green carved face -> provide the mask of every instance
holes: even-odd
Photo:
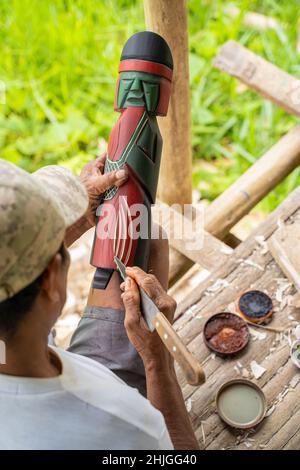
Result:
[[[122,72],[120,77],[119,90],[118,89],[117,105],[118,109],[124,109],[130,107],[146,107],[148,112],[154,112],[156,109],[159,101],[160,87],[160,77],[156,75],[143,72]]]

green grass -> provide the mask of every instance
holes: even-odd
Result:
[[[6,104],[0,104],[0,156],[31,171],[45,164],[66,163],[77,171],[84,162],[96,156],[99,137],[107,138],[116,117],[113,111],[113,103],[118,62],[122,46],[129,35],[144,28],[143,4],[141,0],[0,0],[0,79],[6,86]],[[300,78],[299,56],[296,51],[297,22],[300,15],[299,0],[236,1],[242,12],[240,17],[233,19],[224,14],[224,7],[230,2],[211,0],[189,0],[191,106],[193,123],[194,187],[200,188],[202,196],[211,200],[219,194],[296,123],[296,119],[249,90],[242,90],[237,81],[212,67],[212,60],[220,46],[229,39],[234,39],[291,73]],[[282,26],[278,31],[259,32],[243,26],[243,12],[248,10],[257,11],[277,18]],[[300,181],[298,168],[261,203],[261,208],[271,211]]]

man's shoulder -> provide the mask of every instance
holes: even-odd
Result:
[[[60,378],[63,389],[82,401],[89,407],[94,407],[110,414],[153,437],[158,438],[164,433],[165,427],[165,423],[163,417],[160,412],[153,407],[150,402],[146,399],[135,389],[127,385],[112,372],[104,366],[91,359],[69,352],[57,348],[53,348],[54,352],[58,355],[62,363],[63,368],[63,372]]]

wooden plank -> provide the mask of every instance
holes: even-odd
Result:
[[[196,219],[192,220],[194,216],[193,212],[190,213],[190,217],[186,216],[184,212],[178,212],[182,209],[178,204],[178,211],[164,203],[160,203],[155,205],[152,210],[153,220],[158,224],[163,226],[168,236],[170,246],[174,248],[191,260],[206,269],[210,270],[215,269],[219,264],[224,263],[233,251],[232,249],[203,229],[203,215],[198,210],[195,214]]]
[[[186,0],[144,0],[145,16],[147,28],[158,33],[166,39],[172,51],[174,66],[174,73],[172,87],[172,94],[167,117],[159,119],[159,123],[164,143],[158,193],[160,199],[167,204],[177,203],[182,204],[192,203],[192,158],[190,113],[188,47],[188,34]]]
[[[288,175],[292,171],[300,164],[300,125],[290,131],[265,154],[253,164],[251,168],[209,205],[206,211],[205,218],[205,230],[220,239],[223,239],[233,226]]]
[[[251,88],[255,90],[263,96],[275,103],[290,113],[300,117],[300,80],[297,79],[261,57],[255,54],[235,41],[228,41],[220,50],[214,61],[214,66],[225,72],[239,79]]]
[[[268,246],[275,260],[287,277],[294,285],[299,292],[300,290],[300,260],[298,251],[296,247],[300,246],[300,224],[293,224],[288,226],[284,226],[277,230],[268,242]]]
[[[277,417],[284,416],[285,421],[284,425],[280,427],[281,423],[272,421],[271,425],[277,427],[273,427],[277,432],[273,436],[268,443],[266,447],[267,450],[279,450],[288,445],[291,439],[300,431],[299,427],[300,419],[300,409],[299,404],[295,406],[295,401],[293,397],[289,396],[290,399],[287,404],[286,409],[282,409],[283,407],[279,405],[277,412]],[[293,391],[299,395],[300,389],[300,385]],[[294,450],[299,450],[299,447],[294,447]],[[299,441],[299,435],[298,437],[298,443]]]
[[[284,445],[283,450],[299,450],[300,448],[300,429],[298,429],[294,434],[292,433],[287,443]],[[299,417],[298,418],[299,420]]]
[[[169,289],[169,295],[173,297],[176,301],[178,303],[182,301],[192,293],[194,289],[198,287],[199,284],[211,274],[210,271],[201,268],[201,266],[196,263]]]
[[[169,270],[169,285],[171,286],[175,284],[193,265],[195,263],[188,258],[170,246],[170,250],[169,255],[170,259],[169,261],[170,265]]]
[[[236,433],[226,427],[215,413],[214,396],[219,386],[225,381],[238,376],[234,367],[239,360],[250,373],[250,362],[254,359],[265,367],[267,372],[257,381],[265,391],[269,407],[275,402],[278,396],[295,375],[295,368],[289,360],[289,346],[286,339],[282,347],[274,333],[268,332],[263,340],[251,341],[248,349],[241,356],[230,359],[212,358],[210,352],[203,343],[202,334],[203,324],[210,315],[224,309],[235,311],[237,299],[241,293],[250,288],[266,289],[273,299],[276,311],[271,326],[283,326],[290,327],[289,314],[296,316],[296,311],[289,305],[282,306],[275,298],[275,293],[278,287],[278,279],[282,278],[283,274],[269,252],[265,253],[257,243],[256,236],[264,237],[266,241],[276,231],[279,218],[290,224],[300,221],[300,191],[298,187],[278,209],[268,217],[249,238],[238,247],[225,265],[220,267],[206,280],[198,288],[193,298],[189,298],[188,303],[194,307],[189,309],[175,322],[175,327],[189,349],[203,363],[207,377],[207,383],[200,388],[195,388],[185,384],[182,375],[178,373],[179,379],[183,387],[185,399],[190,401],[191,409],[191,417],[201,448],[226,448],[232,446],[236,447]],[[286,426],[284,416],[290,417],[292,406],[296,412],[299,407],[295,402],[298,393],[291,392],[283,401],[283,413],[276,412],[264,421],[253,436],[256,441],[250,445],[259,448],[260,443],[267,444],[274,434],[275,427]],[[220,279],[224,282],[216,289],[210,290]],[[206,434],[205,446],[203,443],[202,431],[203,426]],[[247,448],[242,443],[239,448]],[[288,294],[294,294],[293,289]]]
[[[283,223],[295,212],[296,212],[300,204],[300,188],[298,188],[293,191],[283,203],[271,214],[268,217],[251,235],[248,239],[241,243],[235,250],[227,262],[219,268],[190,295],[179,304],[177,310],[177,317],[181,316],[183,312],[195,304],[198,304],[206,289],[213,285],[219,277],[222,279],[231,272],[235,272],[236,268],[239,264],[239,259],[247,258],[253,254],[253,261],[256,262],[257,260],[255,255],[257,247],[257,243],[255,237],[262,236],[267,240],[278,228],[278,222],[279,218]],[[254,275],[257,275],[258,271],[253,268]],[[268,260],[271,260],[270,253]],[[260,263],[260,258],[258,260]]]
[[[295,372],[291,364],[288,363],[288,346],[270,355],[269,359],[262,361],[262,365],[267,368],[266,373],[258,381],[251,379],[261,387],[265,394],[269,411],[276,401],[275,411],[268,417],[249,435],[253,439],[251,446],[251,450],[260,449],[260,445],[266,445],[272,437],[285,422],[285,414],[287,419],[289,417],[287,412],[290,408],[290,401],[284,403],[285,412],[282,417],[280,404],[277,397],[283,394],[285,389],[285,385],[289,383]],[[244,443],[247,438],[247,431],[234,431],[219,420],[216,420],[207,437],[207,449],[216,449],[232,447],[239,450],[244,450],[247,448]],[[295,406],[295,398],[294,393],[290,392],[289,398]],[[277,369],[272,365],[272,361],[277,361]],[[239,360],[244,363],[243,357]],[[234,377],[239,377],[236,373]]]
[[[205,217],[205,229],[219,238],[226,237],[230,229],[247,213],[272,189],[300,163],[300,126],[297,126],[284,137],[259,160],[235,183],[210,205],[207,209]],[[183,274],[190,265],[183,256],[177,256],[172,252],[171,261],[171,284]]]

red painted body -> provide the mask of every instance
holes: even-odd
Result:
[[[125,165],[129,173],[128,181],[120,187],[115,196],[111,199],[103,202],[101,206],[101,213],[98,220],[93,252],[92,255],[91,264],[96,267],[117,269],[114,260],[114,255],[117,255],[125,265],[133,266],[137,246],[139,239],[134,240],[129,236],[128,229],[130,220],[124,199],[125,195],[127,199],[127,204],[129,208],[134,204],[144,204],[144,192],[133,172],[129,166]],[[141,117],[144,112],[144,108],[128,108],[125,109],[111,132],[108,147],[108,155],[111,160],[116,161],[119,159],[127,145]],[[103,236],[103,232],[108,233],[108,236]],[[115,238],[120,242],[115,244]],[[110,209],[113,205],[114,210]]]

